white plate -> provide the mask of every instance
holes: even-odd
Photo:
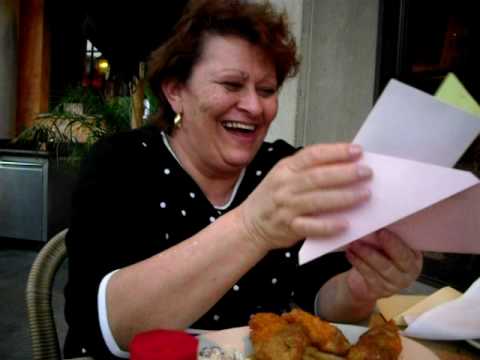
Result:
[[[469,340],[466,340],[468,343],[478,349],[480,349],[480,339],[473,339]]]
[[[247,326],[206,333],[200,336],[200,351],[205,348],[216,346],[229,351],[236,350],[240,351],[243,355],[247,356],[252,353],[252,348],[249,336],[249,328]],[[426,347],[408,338],[401,337],[403,349],[399,359],[404,360],[416,359],[429,360],[440,360],[437,356]],[[365,332],[368,328],[359,326],[339,324],[333,324],[339,328],[352,344],[357,342],[360,335]]]

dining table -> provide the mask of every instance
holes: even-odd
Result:
[[[150,331],[137,335],[130,346],[130,352],[132,360],[159,359],[194,359],[197,353],[201,359],[209,359],[218,358],[214,352],[223,349],[231,356],[232,349],[241,354],[250,354],[252,350],[249,338],[249,326],[243,326],[217,331],[205,332],[200,337],[195,337],[183,331],[167,330],[158,330]],[[480,347],[478,348],[467,341],[436,341],[409,337],[403,335],[402,339],[403,349],[399,359],[410,360],[480,360]],[[355,324],[335,324],[350,341],[356,341],[355,339],[368,328],[384,324],[386,320],[376,308],[369,318]]]

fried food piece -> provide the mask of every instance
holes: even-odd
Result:
[[[266,341],[271,338],[274,334],[287,327],[288,325],[287,321],[277,314],[264,312],[262,313],[257,313],[251,317],[248,324],[250,329],[250,337],[253,344],[259,342]]]
[[[339,329],[327,322],[322,320],[318,317],[299,309],[293,309],[291,312],[283,314],[282,316],[288,323],[299,324],[303,327],[313,345],[315,345],[319,350],[338,355],[343,355],[347,353],[350,347],[350,343]]]
[[[276,333],[266,341],[254,345],[255,351],[255,360],[302,360],[303,358],[305,348],[309,340],[301,326],[297,325],[290,325]]]
[[[302,360],[304,350],[309,341],[308,337],[301,326],[297,325],[290,325],[281,317],[275,314],[269,313],[258,313],[250,319],[249,324],[251,331],[250,335],[255,353],[255,360]]]
[[[345,360],[345,358],[344,357],[340,357],[336,355],[324,352],[323,352],[312,346],[306,346],[304,354],[302,360]]]
[[[387,360],[394,360],[398,359],[402,349],[401,339],[399,334],[398,329],[394,323],[391,321],[388,323],[374,327],[362,335],[356,345],[352,346],[347,356],[346,360],[374,360],[378,359]]]

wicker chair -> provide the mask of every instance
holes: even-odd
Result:
[[[52,288],[55,276],[60,266],[66,258],[65,236],[68,229],[64,229],[49,240],[41,250],[37,256],[31,268],[27,283],[26,292],[26,300],[30,331],[32,342],[32,350],[33,360],[58,360],[62,359],[53,312],[52,301]],[[94,360],[90,358],[76,358],[76,360]]]

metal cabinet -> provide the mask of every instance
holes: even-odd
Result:
[[[32,152],[26,152],[22,154],[0,152],[0,237],[41,241],[45,241],[55,233],[68,225],[70,213],[71,194],[75,177],[74,173],[63,166],[61,161],[50,158],[46,155],[41,156]]]

